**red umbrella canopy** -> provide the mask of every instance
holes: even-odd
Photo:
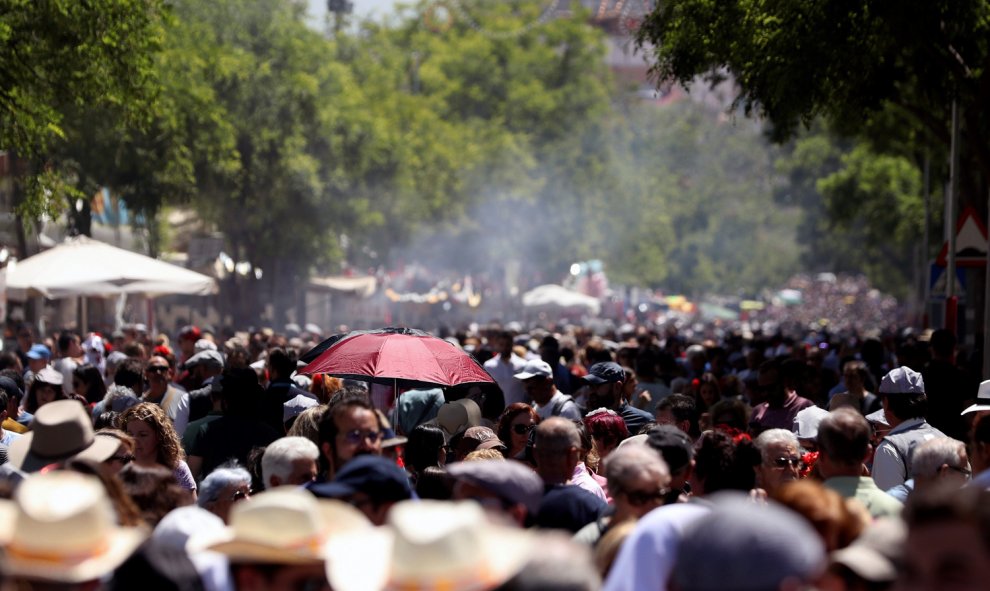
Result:
[[[412,385],[448,387],[461,384],[482,383],[494,383],[494,379],[473,357],[446,341],[423,333],[414,334],[394,332],[366,332],[343,338],[331,346],[300,371],[304,374],[324,373],[335,377],[373,381],[389,385],[397,380]]]

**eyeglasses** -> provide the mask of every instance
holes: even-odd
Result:
[[[367,439],[374,443],[379,441],[382,437],[382,431],[364,431],[356,429],[343,434],[344,440],[348,443],[354,445],[359,444]]]
[[[515,434],[519,435],[523,435],[529,433],[534,427],[534,425],[514,424],[512,426],[512,430]]]
[[[666,488],[662,488],[652,491],[623,491],[631,505],[641,506],[653,502],[662,502],[670,490]]]
[[[962,474],[967,478],[971,478],[973,472],[969,469],[948,465],[950,466],[946,466],[951,470],[958,472]]]
[[[115,455],[110,457],[107,461],[114,461],[119,462],[125,465],[130,463],[135,460],[135,455],[126,454],[124,455]]]
[[[802,466],[802,462],[801,458],[797,457],[779,457],[772,460],[771,463],[774,467],[779,468],[785,468],[789,466],[793,468],[798,468],[799,470]]]
[[[232,502],[236,502],[250,497],[251,492],[250,489],[246,490],[242,489],[239,489],[232,494],[231,499]]]
[[[146,369],[147,372],[158,373],[165,373],[170,369],[166,366],[148,366]]]

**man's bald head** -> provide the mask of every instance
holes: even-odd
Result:
[[[572,421],[558,417],[551,417],[540,423],[536,428],[534,452],[538,472],[546,484],[564,484],[570,477],[579,459],[579,451],[581,447],[580,435],[576,426]]]
[[[539,424],[536,429],[535,446],[537,450],[542,448],[548,451],[564,451],[572,447],[580,447],[581,443],[579,431],[574,423],[570,420],[558,417],[550,417]]]

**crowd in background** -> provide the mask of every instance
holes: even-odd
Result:
[[[986,583],[990,562],[990,381],[980,383],[980,369],[960,358],[949,331],[865,336],[819,332],[791,336],[723,333],[719,339],[687,339],[673,331],[634,326],[598,333],[584,327],[473,326],[437,334],[481,363],[497,384],[426,388],[302,374],[299,357],[324,339],[317,327],[218,333],[208,327],[184,326],[171,338],[135,324],[108,335],[63,332],[41,336],[23,324],[0,357],[0,492],[11,500],[2,503],[0,573],[23,588],[129,588],[154,581],[166,588],[247,589],[786,589],[976,588]]]

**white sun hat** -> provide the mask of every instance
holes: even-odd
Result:
[[[353,588],[382,589],[386,591],[439,591],[455,589],[459,591],[480,591],[495,588],[520,572],[532,556],[535,549],[533,533],[521,529],[491,523],[479,504],[470,501],[452,502],[422,500],[400,502],[391,508],[386,526],[346,540],[342,538],[333,544],[333,555],[338,559],[328,563],[328,578],[331,582],[345,578],[337,569],[355,560],[365,561],[363,573],[349,573],[355,577],[367,577]],[[377,565],[368,560],[381,560]]]
[[[228,527],[192,536],[187,543],[187,550],[194,552],[208,550],[224,554],[232,562],[257,562],[283,564],[322,564],[328,557],[328,542],[336,536],[372,528],[370,522],[358,510],[343,502],[330,500],[319,500],[309,492],[298,487],[287,486],[273,489],[254,496],[248,501],[235,504],[231,512]]]
[[[968,407],[962,411],[962,415],[968,414],[973,412],[986,411],[990,411],[990,380],[986,380],[981,383],[979,387],[977,396],[976,403]]]
[[[0,503],[0,542],[4,549],[0,565],[5,576],[68,583],[79,583],[98,579],[120,566],[146,538],[149,533],[143,528],[117,526],[114,510],[101,483],[93,477],[69,471],[54,471],[29,477],[19,486],[14,500]]]

